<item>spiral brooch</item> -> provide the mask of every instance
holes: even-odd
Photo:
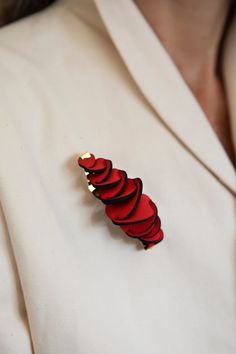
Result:
[[[78,165],[83,168],[87,179],[89,191],[98,199],[105,204],[105,210],[106,214],[114,224],[118,225],[125,233],[128,237],[136,238],[143,243],[145,251],[159,243],[163,239],[164,235],[161,226],[161,221],[158,215],[157,207],[147,194],[142,194],[143,184],[141,178],[128,178],[127,173],[123,170],[113,168],[112,161],[104,158],[96,158],[92,153],[86,152],[79,156],[78,161]]]

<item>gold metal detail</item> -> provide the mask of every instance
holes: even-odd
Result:
[[[96,189],[92,184],[88,184],[88,187],[89,191],[93,193]]]
[[[88,158],[92,157],[90,156],[92,155],[88,152],[84,152],[86,153],[82,153],[82,154],[78,156],[83,159]]]

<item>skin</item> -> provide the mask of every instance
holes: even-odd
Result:
[[[225,92],[224,88],[224,84],[221,73],[221,53],[223,49],[224,36],[227,30],[227,26],[232,3],[230,0],[135,0],[135,2],[161,41],[199,103],[222,145],[235,167],[236,161],[230,129],[230,123]]]

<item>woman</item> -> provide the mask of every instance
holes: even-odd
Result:
[[[1,253],[1,298],[0,353],[79,354],[143,353],[232,354],[236,353],[235,224],[235,199],[236,191],[234,150],[236,119],[236,24],[233,13],[233,4],[226,0],[196,2],[192,1],[72,0],[59,0],[46,10],[3,29],[0,34],[1,120],[1,136],[0,195],[2,208]],[[98,157],[110,159],[117,168],[127,171],[129,177],[141,177],[144,191],[157,205],[165,236],[163,240],[146,252],[137,239],[129,237],[106,216],[103,205],[88,191],[84,173],[77,163],[78,155],[88,150]]]

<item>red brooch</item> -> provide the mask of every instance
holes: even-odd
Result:
[[[102,158],[96,158],[92,153],[86,152],[79,157],[78,162],[79,166],[83,168],[87,177],[88,189],[93,193],[95,197],[102,201],[106,205],[105,210],[107,216],[111,219],[114,224],[119,225],[122,230],[130,237],[139,239],[143,243],[145,251],[154,246],[162,240],[164,236],[163,232],[161,228],[161,223],[155,203],[147,195],[142,193],[143,184],[141,178],[128,178],[127,173],[123,170],[113,168],[110,160]]]

